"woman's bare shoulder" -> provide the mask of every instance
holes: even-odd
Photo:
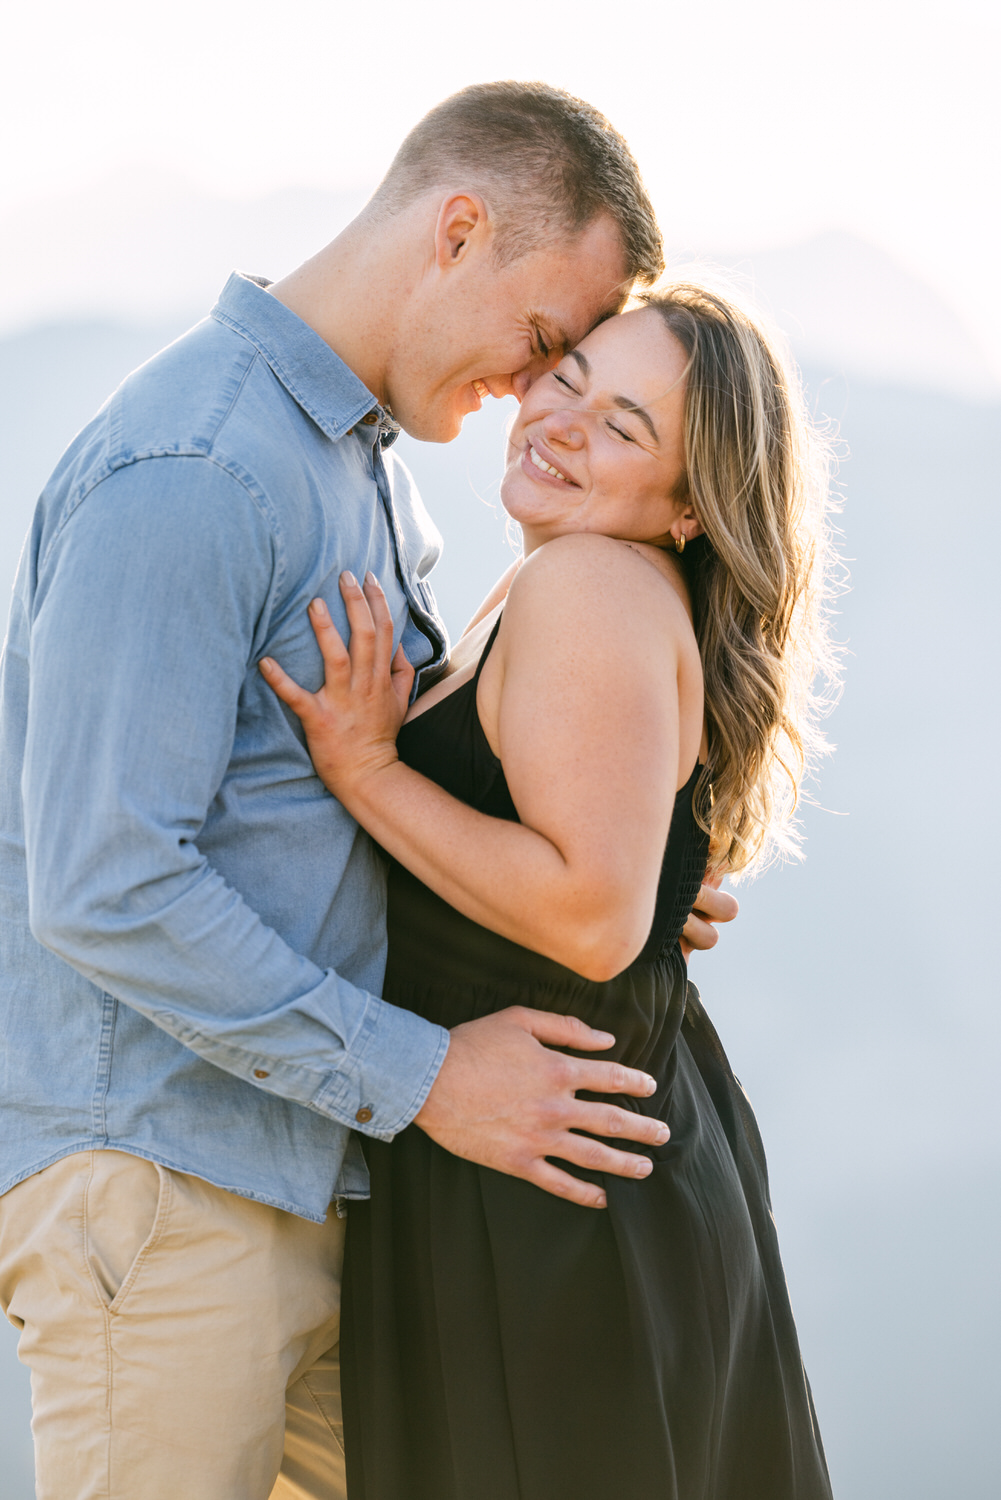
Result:
[[[540,611],[558,613],[563,620],[590,621],[597,633],[622,629],[633,635],[646,619],[658,632],[672,626],[683,635],[692,632],[682,580],[674,574],[672,561],[652,547],[640,547],[597,533],[576,533],[547,541],[527,558],[511,584],[505,611],[510,628],[521,615],[534,621]]]

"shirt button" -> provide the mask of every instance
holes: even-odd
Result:
[[[358,1123],[364,1124],[370,1122],[373,1116],[373,1110],[366,1106],[359,1109],[356,1113],[355,1118]]]
[[[364,425],[374,425],[380,420],[376,411],[370,411],[361,418]]]
[[[260,1079],[264,1079],[270,1076],[268,1071],[260,1069],[254,1069],[254,1077]]]

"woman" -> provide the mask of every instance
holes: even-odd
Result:
[[[762,330],[734,305],[697,286],[675,286],[599,327],[528,392],[512,429],[501,498],[524,532],[525,564],[499,586],[457,647],[447,672],[404,716],[411,682],[376,581],[342,581],[352,634],[350,658],[322,607],[312,612],[328,670],[324,689],[309,696],[270,663],[268,679],[302,719],[318,774],[391,855],[387,998],[450,1027],[514,1004],[569,1013],[616,1035],[613,1056],[654,1076],[657,1092],[632,1106],[669,1123],[670,1139],[637,1159],[635,1182],[587,1170],[601,1148],[584,1135],[576,1163],[550,1164],[552,1193],[448,1154],[413,1126],[388,1145],[367,1142],[373,1198],[350,1209],[342,1345],[351,1500],[607,1500],[616,1495],[708,1500],[819,1500],[831,1493],[777,1251],[760,1140],[749,1108],[688,979],[678,939],[705,870],[741,872],[790,840],[789,817],[810,736],[810,682],[825,659],[822,607],[826,542],[821,464],[795,389]]]

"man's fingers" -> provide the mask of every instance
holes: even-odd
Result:
[[[633,1152],[619,1151],[598,1140],[585,1135],[568,1134],[554,1154],[560,1159],[589,1170],[606,1173],[629,1179],[644,1179],[651,1173],[653,1164],[649,1157]]]
[[[647,1098],[655,1092],[657,1087],[655,1079],[643,1071],[627,1067],[619,1063],[572,1059],[573,1066],[570,1075],[572,1091],[584,1090],[588,1092],[609,1095],[623,1094],[640,1098]]]
[[[575,1050],[600,1051],[614,1044],[614,1037],[609,1033],[596,1031],[575,1017],[537,1011],[524,1007],[515,1007],[507,1014],[538,1040],[548,1046],[568,1047]],[[620,1093],[638,1097],[648,1097],[656,1090],[656,1082],[649,1074],[614,1062],[595,1062],[579,1059],[566,1059],[566,1083],[570,1090],[585,1089],[591,1092],[611,1094]]]
[[[558,1197],[582,1206],[600,1209],[606,1207],[606,1197],[604,1191],[594,1184],[581,1180],[558,1168],[549,1162],[543,1160],[537,1163],[527,1180]]]
[[[739,912],[739,904],[736,899],[730,892],[719,889],[710,884],[703,884],[694,905],[694,911],[697,916],[706,921],[717,922],[727,922],[735,919]]]
[[[671,1135],[666,1123],[634,1111],[622,1109],[616,1106],[583,1100],[575,1100],[570,1125],[574,1131],[582,1131],[593,1137],[629,1139],[644,1145],[657,1146],[665,1144]]]
[[[614,1044],[615,1038],[611,1033],[595,1030],[574,1016],[534,1010],[526,1007],[514,1007],[512,1017],[539,1041],[551,1046],[564,1046],[579,1050],[606,1050]]]
[[[702,920],[694,911],[689,915],[682,933],[682,944],[687,946],[690,950],[707,951],[714,947],[718,940],[718,934],[714,926]]]
[[[739,913],[739,904],[731,893],[717,888],[720,877],[716,877],[714,881],[703,884],[682,933],[682,946],[687,955],[691,950],[708,951],[716,945],[719,936],[713,924],[732,921]]]

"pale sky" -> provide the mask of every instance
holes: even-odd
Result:
[[[369,7],[315,0],[285,0],[280,9],[251,0],[91,0],[36,0],[30,5],[7,2],[0,67],[0,209],[77,190],[127,166],[165,170],[219,196],[253,195],[288,184],[337,187],[375,184],[406,129],[432,104],[464,83],[498,77],[543,78],[590,99],[626,135],[641,165],[671,244],[710,251],[786,243],[827,228],[843,228],[881,246],[937,289],[996,352],[1001,349],[1001,303],[994,289],[999,246],[1001,7],[986,0],[842,0],[836,7],[807,0],[712,0],[625,6],[582,0],[513,0],[504,6],[461,7],[438,0],[383,0]]]

